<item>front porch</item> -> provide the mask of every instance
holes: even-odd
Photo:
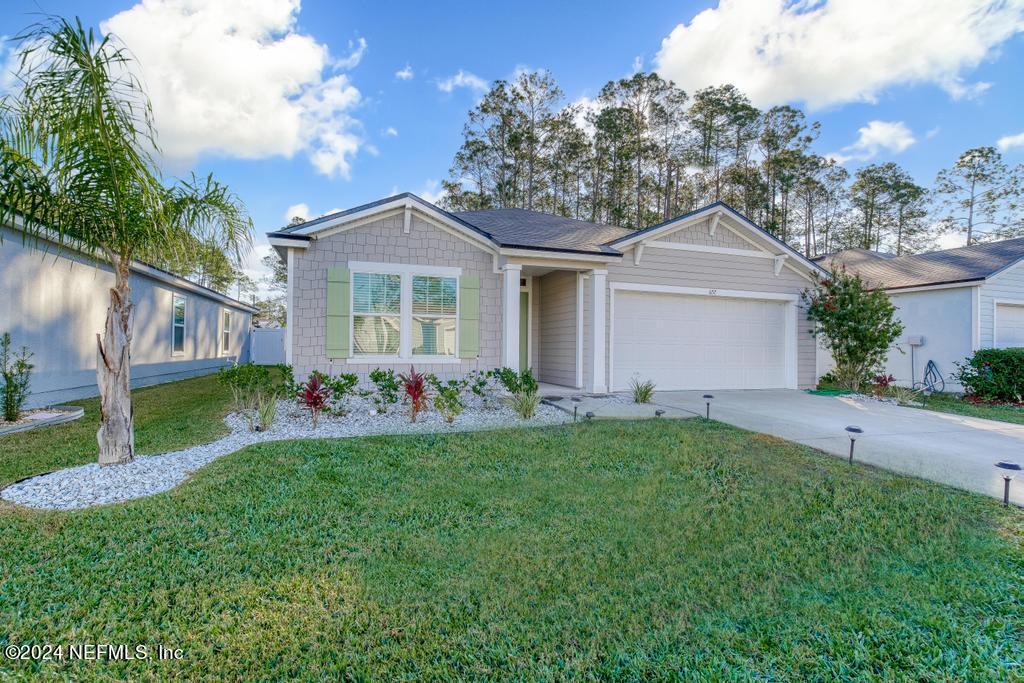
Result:
[[[607,270],[571,260],[553,264],[532,259],[510,260],[501,268],[503,279],[502,365],[518,370],[528,368],[543,385],[542,394],[565,396],[582,393],[601,394],[607,393],[606,350],[607,339],[606,324]]]

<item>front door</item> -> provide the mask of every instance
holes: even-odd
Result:
[[[530,310],[529,301],[530,293],[527,291],[520,291],[520,320],[519,343],[519,366],[521,370],[529,368],[529,324],[530,326],[529,315]]]

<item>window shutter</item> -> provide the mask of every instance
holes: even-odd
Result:
[[[459,281],[459,342],[458,357],[465,359],[478,357],[480,349],[479,337],[480,313],[480,278],[476,275],[462,275]]]
[[[349,269],[342,267],[333,267],[328,269],[327,276],[326,328],[325,338],[326,354],[328,358],[348,358],[351,354],[349,333],[351,316],[351,278]]]

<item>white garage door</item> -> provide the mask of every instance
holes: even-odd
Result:
[[[632,378],[652,379],[661,390],[700,390],[781,388],[786,386],[786,302],[624,291],[617,291],[614,304],[613,390],[627,390]]]
[[[996,311],[995,345],[999,348],[1018,347],[1024,347],[1024,305],[997,304]]]

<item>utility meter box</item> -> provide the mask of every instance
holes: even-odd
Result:
[[[921,335],[913,335],[906,338],[906,343],[910,346],[923,346],[924,342],[924,337]]]

